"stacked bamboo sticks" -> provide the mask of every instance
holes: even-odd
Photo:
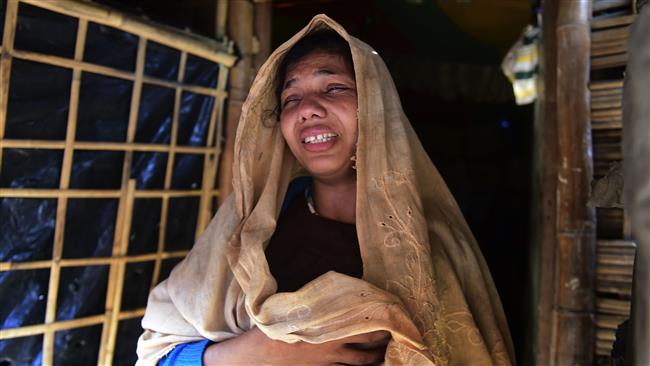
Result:
[[[592,6],[594,13],[594,19],[591,24],[592,31],[591,58],[592,80],[590,85],[591,95],[591,113],[594,180],[606,175],[613,164],[621,162],[623,158],[622,145],[622,119],[623,69],[627,62],[627,41],[629,28],[635,18],[634,5],[631,0],[594,0]],[[597,364],[608,364],[617,327],[629,317],[635,245],[630,236],[629,224],[623,209],[617,208],[597,208],[597,216],[598,234],[596,271],[597,275],[596,326],[596,348]]]
[[[43,364],[52,364],[54,356],[54,335],[58,331],[102,324],[101,346],[98,355],[98,364],[104,365],[111,364],[116,347],[118,325],[121,320],[142,317],[144,309],[124,311],[120,309],[124,285],[126,264],[150,261],[155,262],[150,288],[159,282],[163,260],[184,257],[187,251],[165,251],[167,221],[170,198],[195,197],[199,199],[198,219],[194,230],[197,235],[205,229],[212,213],[212,204],[220,192],[215,187],[215,177],[220,159],[223,118],[223,110],[227,96],[226,87],[230,67],[234,64],[235,58],[227,45],[208,39],[125,15],[108,8],[82,1],[8,0],[6,5],[0,67],[0,165],[3,150],[11,148],[30,149],[55,149],[63,152],[59,189],[28,189],[0,188],[0,198],[57,198],[56,219],[52,259],[28,262],[0,262],[0,272],[41,269],[50,269],[45,321],[41,324],[4,329],[0,333],[0,340],[43,334]],[[66,68],[72,70],[72,78],[66,136],[64,141],[4,139],[12,59],[26,60]],[[126,140],[122,142],[84,142],[75,140],[81,73],[88,72],[131,81],[133,85]],[[111,257],[68,259],[62,257],[66,224],[67,201],[72,198],[113,198],[119,200]],[[75,51],[72,59],[14,49],[14,40],[20,2],[77,18],[78,25]],[[69,267],[98,266],[109,265],[109,275],[104,314],[63,321],[55,319],[61,269]],[[139,38],[135,72],[129,72],[85,62],[83,58],[85,42],[89,22],[102,24],[135,34]],[[170,145],[135,143],[135,134],[143,84],[157,85],[175,90]],[[80,150],[111,151],[124,152],[120,190],[85,189],[70,189],[70,181],[73,153]],[[205,146],[180,146],[176,144],[179,126],[182,92],[190,92],[215,98],[208,125]],[[156,253],[129,255],[128,249],[134,202],[138,198],[161,198],[161,207],[159,231]],[[136,190],[135,181],[130,178],[134,152],[163,152],[168,154],[163,190]],[[177,81],[159,79],[143,74],[148,41],[153,41],[181,51]],[[203,155],[203,174],[201,189],[172,189],[172,175],[176,154]],[[215,89],[184,83],[186,63],[189,53],[219,64],[219,75]]]
[[[636,247],[633,241],[619,240],[599,240],[597,250],[597,286],[599,292],[620,294],[627,296],[631,296],[632,277],[635,249]]]
[[[594,159],[594,177],[601,177],[605,175],[613,163],[622,160],[621,134],[622,122],[622,94],[623,80],[606,81],[592,82],[590,87],[591,91],[591,109],[592,135]]]
[[[592,21],[591,66],[593,70],[625,65],[627,61],[627,42],[629,26],[633,21],[635,16],[632,14]],[[629,2],[607,0],[607,1],[594,1],[594,10],[605,10],[609,7],[613,8],[623,6],[628,9],[631,9]],[[595,5],[600,4],[600,6]]]

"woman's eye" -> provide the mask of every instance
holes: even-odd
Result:
[[[298,101],[300,99],[297,97],[287,97],[283,103],[284,108],[285,107],[294,102]]]
[[[349,89],[347,87],[340,85],[331,85],[333,86],[328,86],[327,91],[329,93],[335,93]]]

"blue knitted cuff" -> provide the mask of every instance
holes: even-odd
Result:
[[[158,366],[194,366],[203,365],[203,354],[208,345],[211,345],[210,341],[206,339],[201,341],[186,343],[177,345],[172,351],[159,361]]]

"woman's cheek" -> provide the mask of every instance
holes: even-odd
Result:
[[[285,140],[285,142],[289,142],[288,138],[289,136],[289,128],[286,116],[287,115],[283,113],[281,116],[280,121],[280,127],[282,135]]]

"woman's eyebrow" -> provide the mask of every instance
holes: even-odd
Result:
[[[293,84],[296,82],[296,78],[293,78],[286,81],[285,82],[282,89],[283,91],[288,88]]]
[[[319,69],[316,69],[313,73],[312,75],[317,76],[322,76],[335,75],[340,74],[333,70],[328,68],[323,68]],[[296,82],[297,78],[291,78],[286,81],[282,89],[283,91],[288,88],[290,87]]]
[[[324,69],[318,69],[314,71],[313,75],[317,76],[324,75],[332,75],[337,74],[336,72],[330,69],[322,68]]]

